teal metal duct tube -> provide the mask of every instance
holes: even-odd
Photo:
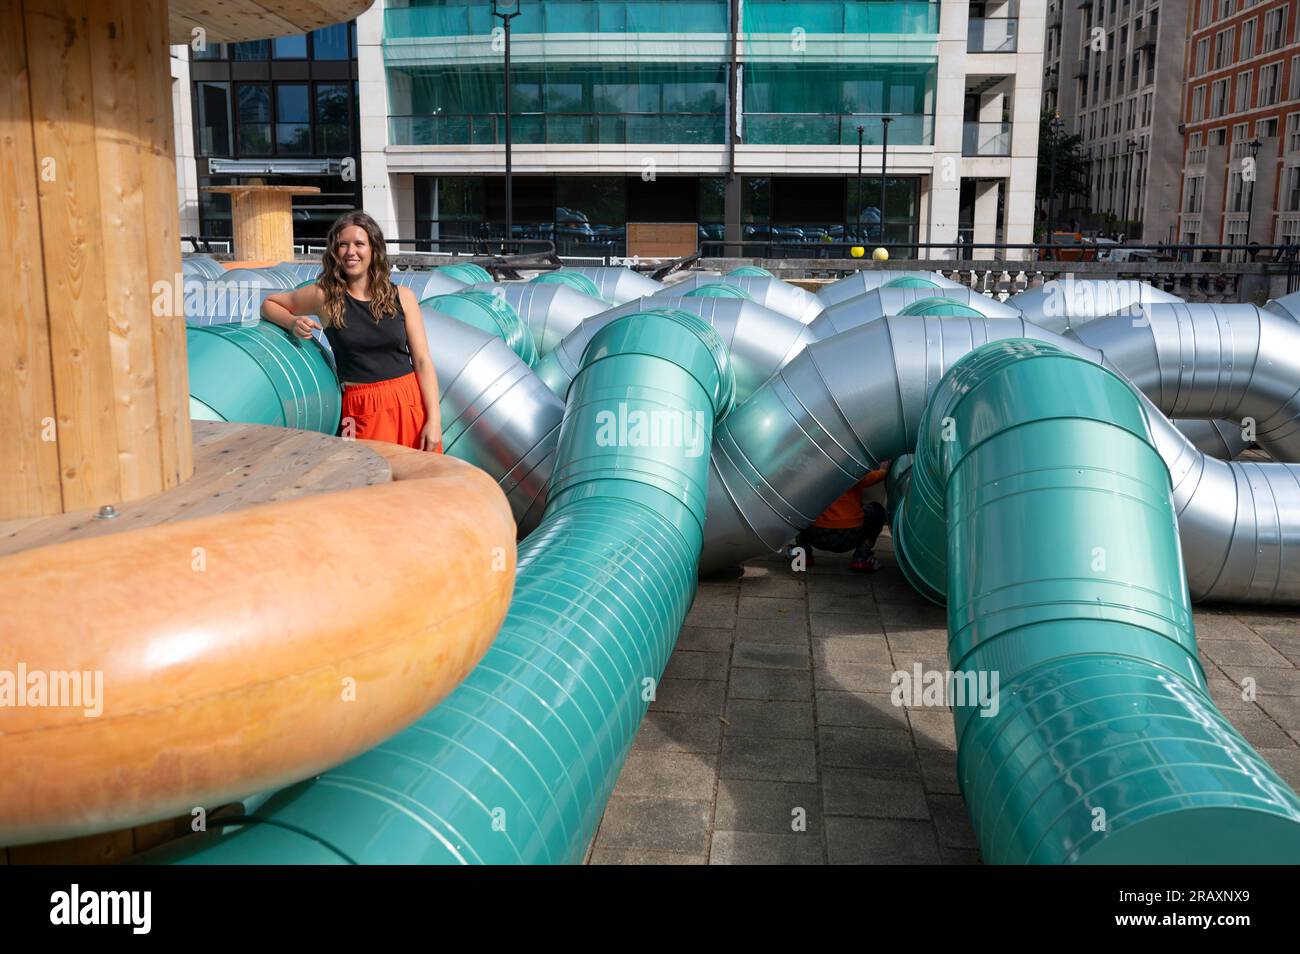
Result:
[[[181,860],[193,863],[307,862],[318,859],[323,849],[357,863],[574,863],[582,860],[694,595],[703,530],[712,426],[731,406],[734,385],[724,345],[707,323],[692,315],[670,313],[621,317],[594,335],[566,406],[549,502],[542,522],[520,547],[514,600],[502,630],[480,664],[448,698],[406,731],[330,772],[278,793],[223,833],[176,846]]]
[[[268,321],[186,326],[189,384],[192,410],[198,418],[282,426],[335,434],[339,427],[341,411],[341,389],[328,356],[315,341],[304,342]]]
[[[950,685],[958,743],[958,777],[985,860],[991,863],[1294,863],[1300,856],[1300,800],[1212,704],[1198,659],[1168,470],[1157,451],[1143,401],[1124,379],[1087,359],[1039,341],[1012,338],[979,347],[955,363],[941,380],[921,420],[916,459],[895,521],[895,549],[906,574],[927,596],[948,602]]]

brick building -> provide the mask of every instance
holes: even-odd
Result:
[[[1184,243],[1265,244],[1300,241],[1300,1],[1292,0],[1189,0],[1184,99],[1182,107],[1184,154],[1178,237]]]

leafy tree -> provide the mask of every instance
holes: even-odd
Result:
[[[1047,205],[1053,189],[1053,148],[1055,144],[1055,207],[1058,214],[1057,229],[1061,227],[1060,214],[1067,208],[1069,195],[1089,195],[1088,164],[1084,156],[1081,136],[1067,132],[1064,122],[1060,133],[1054,133],[1051,127],[1054,114],[1043,111],[1040,120],[1036,198],[1041,219],[1045,224],[1047,217]]]

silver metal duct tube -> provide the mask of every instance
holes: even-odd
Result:
[[[670,300],[675,308],[677,298],[704,285],[719,284],[731,285],[741,289],[756,303],[805,324],[809,323],[821,313],[825,306],[820,298],[812,293],[774,277],[735,275],[720,276],[706,275],[693,275],[688,278],[670,285],[654,296],[656,306],[661,307]]]
[[[1264,309],[1289,317],[1293,320],[1300,321],[1300,292],[1295,292],[1276,299],[1270,300],[1265,304]]]
[[[1246,304],[1194,304],[1174,303],[1141,305],[1131,316],[1104,317],[1080,326],[1066,335],[1102,352],[1111,363],[1170,417],[1225,421],[1254,432],[1255,441],[1278,461],[1300,461],[1300,323],[1277,313]]]
[[[543,385],[530,368],[499,338],[425,306],[422,311],[431,352],[439,382],[444,452],[479,467],[497,480],[510,503],[521,537],[538,524],[545,504],[565,404]]]
[[[988,318],[1016,318],[1021,316],[1015,308],[968,288],[955,286],[939,288],[878,288],[828,306],[810,325],[816,332],[818,338],[827,338],[887,315],[898,315],[903,309],[917,301],[929,298],[943,298],[969,307]]]
[[[594,266],[569,269],[585,275],[594,281],[602,298],[619,305],[635,299],[654,295],[665,287],[663,283],[625,267]]]
[[[473,285],[473,290],[484,291],[502,298],[511,305],[528,326],[539,356],[549,353],[568,334],[588,318],[608,310],[609,303],[582,293],[564,284],[523,282],[493,282]]]
[[[817,294],[825,305],[830,306],[874,290],[888,282],[898,278],[918,278],[930,280],[943,288],[965,288],[964,284],[945,277],[937,272],[917,270],[872,269],[859,271],[847,277],[831,283],[820,289]]]
[[[1080,326],[1098,318],[1132,310],[1143,305],[1167,303],[1182,303],[1182,299],[1147,283],[1134,280],[1065,278],[1050,281],[1037,288],[1026,290],[1006,300],[1027,320],[1044,329],[1058,333]]]
[[[781,547],[872,467],[912,451],[928,396],[947,369],[967,352],[991,340],[1012,337],[1038,338],[1109,365],[1100,353],[1071,338],[1052,334],[1020,319],[886,317],[831,338],[811,343],[729,416],[719,428],[712,457],[706,535],[701,571],[715,570]],[[1300,466],[1285,464],[1217,461],[1197,450],[1150,401],[1146,402],[1158,449],[1170,470],[1191,594],[1197,600],[1300,603]]]
[[[407,286],[412,289],[418,301],[422,301],[432,296],[440,294],[450,294],[466,290],[467,285],[443,272],[432,270],[393,270],[390,277],[394,284]]]
[[[727,346],[735,379],[737,402],[745,400],[779,368],[794,357],[815,337],[809,326],[750,301],[738,299],[703,297],[678,297],[666,303],[658,297],[633,300],[588,319],[567,335],[535,368],[536,374],[562,401],[579,369],[587,344],[595,333],[618,317],[668,307],[697,315],[709,323]]]

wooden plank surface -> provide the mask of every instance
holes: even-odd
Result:
[[[55,413],[37,189],[41,160],[35,155],[30,110],[29,74],[19,0],[0,0],[0,15],[9,28],[0,32],[0,112],[7,120],[0,132],[0,168],[5,170],[5,187],[0,190],[0,230],[5,236],[9,255],[7,312],[0,321],[0,405],[5,411],[0,418],[0,517],[58,512],[62,509],[57,442],[52,439]]]
[[[384,458],[358,443],[312,432],[257,425],[193,421],[195,473],[191,479],[170,490],[118,506],[119,516],[108,520],[95,519],[96,508],[45,517],[0,522],[0,557],[35,547],[234,511],[270,502],[388,482],[392,473]]]

